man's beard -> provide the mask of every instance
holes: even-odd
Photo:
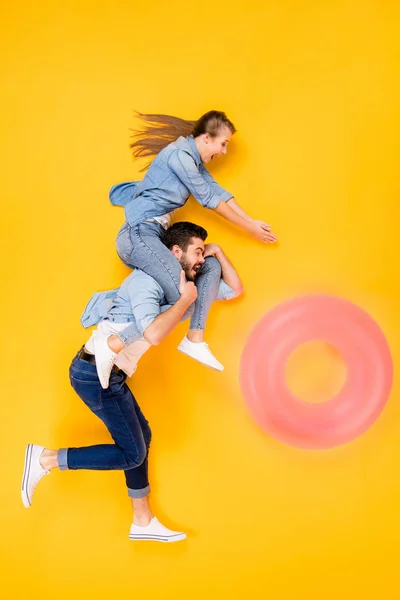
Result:
[[[193,274],[193,268],[197,266],[199,267],[202,265],[198,264],[193,265],[187,261],[184,254],[183,253],[180,260],[180,264],[182,268],[185,273],[186,279],[189,281],[195,282],[196,278],[196,274]]]

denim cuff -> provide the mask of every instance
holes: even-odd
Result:
[[[69,469],[68,465],[67,458],[68,449],[64,448],[58,451],[58,465],[60,470],[67,470]]]
[[[124,335],[123,331],[119,331],[121,332],[116,332],[116,334],[117,336],[124,345],[125,346],[130,345],[126,343],[129,341],[129,336]]]
[[[133,498],[139,499],[144,497],[148,495],[150,492],[150,487],[149,485],[144,488],[140,489],[132,489],[128,488],[128,497]]]

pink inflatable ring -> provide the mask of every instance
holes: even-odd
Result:
[[[240,372],[240,382],[247,405],[256,422],[269,434],[281,441],[296,447],[308,449],[326,449],[346,443],[363,434],[376,420],[386,404],[391,388],[393,376],[393,367],[391,353],[384,335],[373,319],[359,307],[346,300],[327,295],[311,295],[296,298],[279,305],[264,316],[251,332],[242,354]],[[294,396],[288,387],[285,377],[285,364],[296,347],[312,340],[322,340],[334,346],[341,354],[347,366],[347,376],[344,386],[336,396],[325,402],[317,404],[308,403]]]

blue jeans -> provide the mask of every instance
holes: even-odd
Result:
[[[148,456],[151,437],[151,431],[149,425],[132,393],[126,383],[126,375],[121,371],[114,368],[111,374],[109,388],[103,389],[98,378],[95,366],[78,357],[79,352],[72,361],[69,374],[72,387],[92,412],[104,422],[115,444],[105,444],[76,448],[60,449],[58,453],[59,469],[124,470],[129,496],[133,498],[142,498],[149,494],[150,490],[148,478]]]
[[[123,262],[130,268],[138,268],[154,278],[164,291],[166,300],[169,305],[175,304],[180,297],[179,289],[181,266],[178,260],[161,240],[164,230],[162,226],[155,222],[144,222],[132,227],[126,222],[119,231],[116,244],[118,254]],[[221,265],[215,257],[207,257],[196,277],[196,284],[198,295],[193,307],[189,307],[186,318],[191,315],[190,330],[205,330],[206,322],[211,305],[217,295],[221,278]],[[137,329],[135,324],[124,329],[123,336],[119,335],[126,345],[137,338]]]

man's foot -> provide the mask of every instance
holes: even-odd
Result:
[[[130,529],[129,539],[137,541],[146,541],[169,542],[177,542],[186,539],[186,533],[173,531],[163,526],[155,516],[147,526],[139,526],[133,523]]]
[[[110,349],[108,345],[108,335],[103,334],[98,330],[93,332],[94,351],[95,355],[97,372],[102,388],[107,390],[109,383],[109,379],[117,354]]]
[[[178,347],[178,350],[194,359],[211,368],[218,371],[224,371],[224,366],[217,360],[209,349],[207,342],[198,342],[200,343],[191,342],[186,335]]]
[[[40,463],[40,457],[44,449],[44,446],[29,444],[26,449],[21,493],[23,505],[27,508],[31,507],[32,499],[35,488],[43,476],[50,474],[50,472],[42,467]]]

